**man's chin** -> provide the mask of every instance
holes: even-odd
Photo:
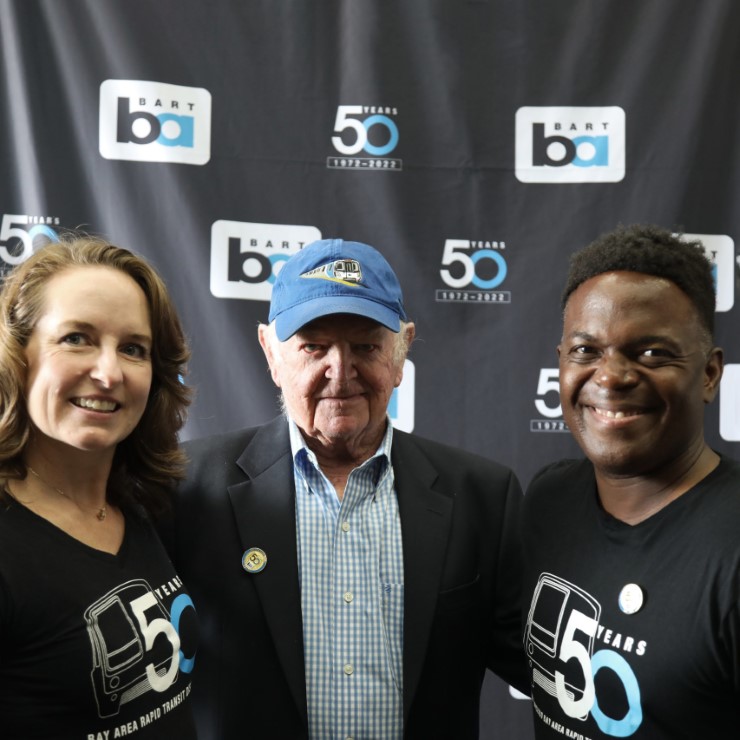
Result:
[[[367,425],[360,424],[351,419],[344,420],[338,419],[325,426],[319,430],[322,435],[330,440],[343,441],[349,440],[364,434],[367,429]]]
[[[385,418],[379,423],[369,424],[367,417],[360,419],[349,415],[345,416],[338,415],[317,427],[316,432],[326,439],[341,444],[353,442],[365,443],[369,440],[375,441],[376,437],[379,443],[385,431]]]

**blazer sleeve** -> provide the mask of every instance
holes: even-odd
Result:
[[[499,544],[493,595],[493,624],[487,666],[502,679],[524,693],[530,693],[527,663],[522,640],[522,602],[523,552],[521,532],[521,517],[523,496],[520,483],[511,471],[505,484],[505,497],[498,524]]]

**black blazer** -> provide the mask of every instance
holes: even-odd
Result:
[[[294,482],[287,421],[281,417],[266,425],[185,444],[191,466],[176,502],[173,549],[175,563],[193,598],[201,625],[201,644],[196,657],[192,697],[201,740],[285,740],[308,738],[301,609],[298,579]],[[405,591],[403,666],[403,702],[405,738],[478,738],[480,690],[486,666],[522,690],[527,690],[525,658],[521,648],[519,602],[521,557],[518,533],[521,489],[511,470],[477,456],[394,430],[392,457],[402,527]],[[243,570],[241,556],[250,547],[259,547],[268,555],[265,569],[254,575]]]

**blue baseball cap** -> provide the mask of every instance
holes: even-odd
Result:
[[[333,314],[353,314],[370,318],[394,332],[400,332],[400,320],[406,321],[401,288],[395,273],[380,252],[367,244],[339,239],[327,239],[310,243],[284,263],[275,280],[270,306],[269,321],[275,321],[276,334],[280,342],[285,341],[308,323],[320,317]]]

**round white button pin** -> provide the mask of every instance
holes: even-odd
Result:
[[[618,602],[620,610],[626,614],[634,614],[642,608],[644,601],[644,595],[642,589],[637,584],[631,583],[623,587],[619,595]]]

